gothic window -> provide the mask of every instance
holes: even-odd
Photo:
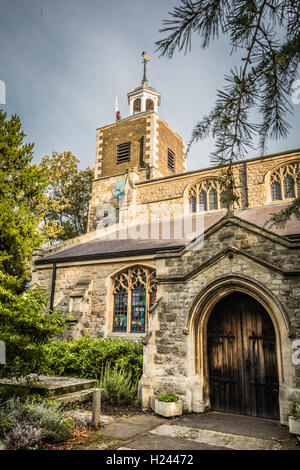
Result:
[[[211,179],[207,180],[203,180],[194,184],[189,190],[188,196],[189,202],[189,207],[190,213],[195,213],[205,211],[210,211],[219,210],[227,207],[226,203],[224,199],[225,193],[220,182],[216,179]]]
[[[114,306],[113,319],[113,332],[136,333],[144,333],[147,328],[149,308],[153,305],[156,299],[156,286],[154,280],[155,272],[153,269],[140,266],[134,266],[118,274],[113,283]]]
[[[273,172],[270,177],[271,193],[271,197],[273,201],[283,200],[288,199],[292,199],[296,197],[300,196],[300,162],[295,162],[281,167]]]

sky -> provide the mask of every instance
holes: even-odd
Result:
[[[155,42],[163,37],[159,30],[178,0],[0,0],[1,7],[0,24],[0,79],[6,84],[6,104],[0,105],[9,116],[13,113],[19,114],[28,142],[34,142],[34,162],[39,163],[44,155],[69,150],[80,159],[80,169],[94,166],[96,138],[96,128],[115,122],[115,99],[117,95],[122,119],[130,114],[126,94],[140,84],[142,77],[142,62],[141,54],[144,50],[150,58],[147,75],[151,86],[161,93],[160,116],[180,135],[188,141],[194,126],[214,105],[217,90],[223,87],[225,74],[238,63],[238,56],[230,54],[231,48],[227,38],[221,38],[205,50],[200,48],[200,41],[197,35],[193,37],[191,52],[187,54],[176,52],[172,59],[162,58],[155,50]],[[288,119],[292,127],[287,140],[269,140],[267,153],[275,153],[299,147],[300,104],[294,106],[294,116]],[[214,150],[214,140],[210,138],[193,145],[187,160],[187,171],[211,165],[209,155]],[[259,149],[249,152],[248,159],[260,155]]]

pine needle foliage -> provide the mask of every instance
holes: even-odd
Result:
[[[300,0],[295,0],[181,0],[163,23],[163,28],[159,31],[166,36],[155,43],[161,56],[172,58],[176,50],[186,53],[191,50],[191,41],[194,34],[200,36],[202,49],[209,47],[210,43],[221,35],[227,35],[232,46],[232,52],[242,51],[241,63],[229,72],[225,77],[226,84],[222,90],[218,90],[215,104],[211,111],[197,123],[192,133],[188,148],[195,142],[212,135],[216,144],[211,159],[214,164],[225,166],[224,179],[227,195],[226,199],[230,208],[238,199],[233,177],[232,164],[246,155],[249,150],[254,148],[253,139],[258,136],[261,153],[265,152],[267,142],[269,138],[281,139],[286,138],[291,127],[287,119],[293,110],[290,97],[293,84],[297,77],[300,55]],[[253,109],[258,110],[261,118],[259,122],[252,122],[251,118]],[[295,213],[299,212],[299,204],[292,207]]]

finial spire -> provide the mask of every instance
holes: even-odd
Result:
[[[141,55],[142,55],[143,59],[142,64],[143,62],[144,67],[142,83],[144,85],[146,85],[148,81],[146,74],[146,71],[147,63],[150,59],[146,54],[146,53],[144,50]]]

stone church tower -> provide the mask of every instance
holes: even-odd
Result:
[[[97,129],[95,168],[95,179],[93,183],[92,198],[90,202],[88,230],[95,230],[99,221],[105,214],[105,209],[101,210],[101,205],[108,203],[116,207],[116,219],[119,220],[119,212],[128,207],[128,201],[123,202],[123,209],[119,203],[118,193],[122,193],[124,188],[130,190],[130,184],[134,184],[140,181],[148,181],[162,177],[171,176],[182,173],[186,170],[186,143],[158,114],[161,96],[153,87],[148,86],[145,72],[142,83],[132,91],[128,93],[129,116],[115,123]],[[125,195],[129,195],[127,190]]]

